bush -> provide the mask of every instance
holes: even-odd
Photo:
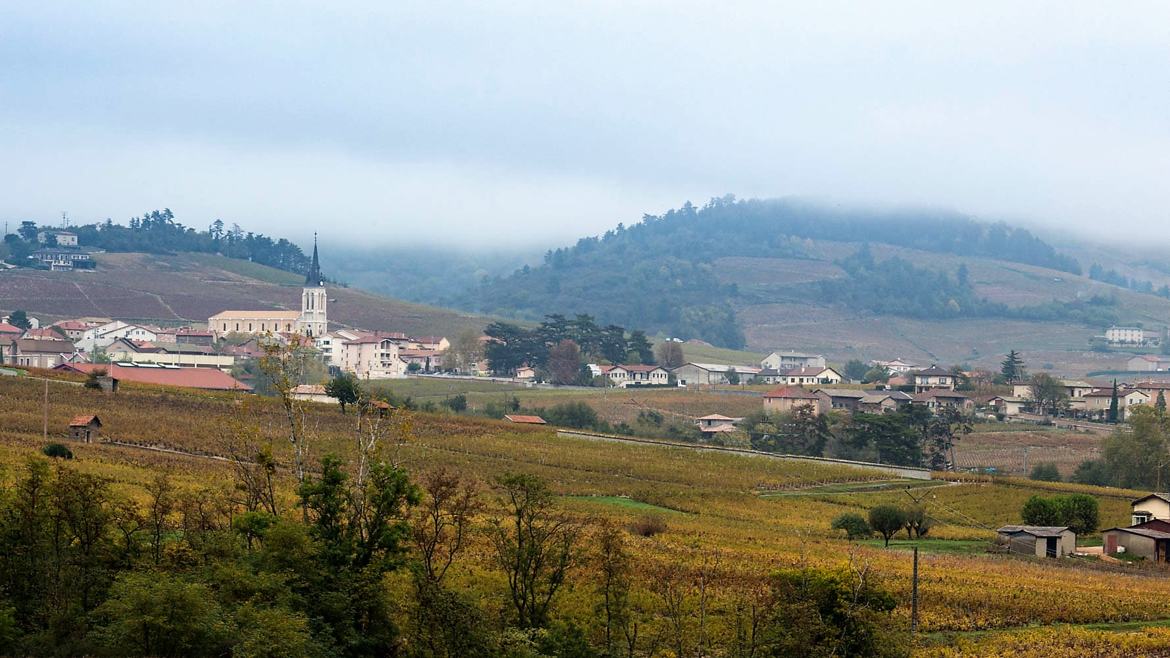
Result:
[[[1104,462],[1100,460],[1086,460],[1079,465],[1070,477],[1070,481],[1075,483],[1102,486],[1108,486],[1110,481],[1108,468]]]
[[[1093,533],[1099,525],[1099,509],[1097,499],[1083,493],[1052,498],[1033,496],[1027,500],[1021,512],[1024,523],[1029,525],[1052,526],[1066,526],[1077,534]]]
[[[1054,463],[1038,463],[1031,471],[1029,478],[1037,481],[1060,482],[1062,479],[1058,470]]]
[[[890,538],[906,525],[906,515],[901,508],[891,505],[880,505],[869,510],[868,517],[869,526],[883,536],[885,546],[888,546]]]
[[[1061,511],[1054,500],[1034,495],[1026,501],[1021,511],[1021,517],[1025,525],[1048,526],[1056,526],[1061,524]]]
[[[595,429],[598,424],[598,417],[596,412],[588,403],[578,401],[558,404],[546,409],[537,411],[549,424],[580,429]]]
[[[442,403],[455,413],[460,413],[466,411],[468,404],[466,395],[461,393],[447,399]]]
[[[68,447],[60,443],[49,443],[42,448],[42,453],[51,458],[72,459],[74,455]]]
[[[664,532],[668,529],[665,521],[661,516],[655,515],[643,515],[631,523],[628,528],[631,533],[639,536],[648,538]]]
[[[831,528],[835,530],[845,530],[848,539],[853,540],[867,538],[872,535],[873,531],[865,518],[858,514],[852,513],[847,513],[839,516],[834,519],[831,524]]]

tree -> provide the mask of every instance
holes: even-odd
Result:
[[[892,374],[888,369],[882,366],[875,366],[866,371],[862,378],[863,383],[869,383],[886,382],[891,378]]]
[[[645,332],[641,330],[633,330],[630,333],[627,343],[627,350],[630,355],[637,358],[630,360],[633,362],[652,366],[655,362],[655,354],[650,342],[647,338]]]
[[[934,524],[928,515],[925,508],[921,505],[915,505],[904,509],[905,521],[905,527],[908,538],[916,538],[920,539],[926,536]]]
[[[550,424],[581,429],[587,429],[594,428],[598,423],[597,412],[588,404],[582,401],[560,403],[546,409],[542,409],[540,415]]]
[[[1097,498],[1084,494],[1072,494],[1058,498],[1057,504],[1061,515],[1061,525],[1068,526],[1075,534],[1090,534],[1097,530],[1099,523],[1099,508]]]
[[[1107,415],[1107,422],[1116,424],[1119,420],[1119,404],[1117,380],[1113,380],[1110,404]]]
[[[1063,516],[1062,511],[1059,506],[1054,500],[1036,495],[1033,495],[1026,501],[1021,510],[1021,517],[1025,525],[1044,526],[1058,526],[1062,524]]]
[[[854,513],[847,513],[838,516],[831,522],[831,528],[835,530],[841,530],[845,531],[847,538],[853,540],[867,538],[872,535],[873,531],[865,517]]]
[[[467,410],[468,404],[466,394],[461,393],[443,400],[443,404],[446,406],[452,411],[456,413],[461,413]]]
[[[54,459],[73,459],[73,454],[69,448],[63,444],[54,442],[45,445],[42,449],[42,453],[47,456]]]
[[[233,630],[230,621],[215,599],[213,592],[203,584],[185,582],[176,576],[155,572],[129,572],[118,579],[111,591],[110,596],[95,613],[100,625],[95,633],[99,644],[114,655],[141,656],[219,655],[226,653]]]
[[[1054,463],[1049,462],[1036,464],[1029,475],[1029,479],[1038,481],[1061,482],[1061,477],[1059,471]]]
[[[549,607],[577,558],[575,549],[580,528],[572,519],[554,508],[553,497],[545,482],[537,476],[526,474],[506,474],[496,482],[507,516],[495,519],[489,531],[495,562],[504,571],[507,578],[510,600],[518,627],[526,629],[547,626]]]
[[[777,425],[774,442],[759,449],[788,454],[815,456],[822,456],[829,440],[832,436],[827,415],[817,413],[811,405],[802,405],[797,407],[786,417],[779,417],[774,424]]]
[[[1111,484],[1122,487],[1159,489],[1161,484],[1167,482],[1167,468],[1169,464],[1167,437],[1170,433],[1170,419],[1148,406],[1139,406],[1131,412],[1128,427],[1120,427],[1102,443],[1101,456],[1105,471],[1111,476]]]
[[[865,363],[858,359],[851,359],[844,365],[843,373],[846,378],[851,381],[860,381],[864,379],[869,371],[869,367]]]
[[[1070,482],[1100,486],[1107,486],[1111,480],[1108,468],[1102,460],[1087,460],[1078,465],[1069,479]]]
[[[1165,412],[1167,408],[1167,405],[1163,390],[1159,390],[1158,393],[1155,404],[1155,408],[1161,412]]]
[[[740,376],[737,371],[734,367],[730,367],[727,372],[727,376],[728,384],[733,385],[739,385],[740,381]]]
[[[1014,349],[1009,352],[1001,363],[1001,375],[1006,383],[1013,384],[1023,380],[1026,376],[1025,364],[1019,353]]]
[[[26,311],[22,310],[14,310],[9,317],[9,324],[27,331],[32,328],[31,322],[28,317]]]
[[[616,525],[604,524],[595,537],[597,576],[596,593],[600,599],[597,607],[603,621],[605,656],[619,656],[618,634],[627,635],[631,618],[630,594],[633,575],[633,562],[623,532]]]
[[[443,356],[443,364],[446,369],[466,374],[471,372],[474,368],[484,357],[484,346],[480,332],[468,329],[457,335]]]
[[[1055,415],[1068,404],[1068,396],[1064,384],[1047,373],[1036,373],[1031,376],[1029,383],[1029,395],[1040,413],[1046,415],[1050,413]]]
[[[325,387],[325,394],[338,400],[342,414],[344,414],[348,405],[357,404],[361,395],[360,383],[353,373],[343,371],[329,381]]]
[[[571,339],[562,339],[549,350],[548,369],[553,384],[565,385],[574,383],[579,377],[582,363],[579,345]]]
[[[893,505],[879,505],[869,510],[868,517],[868,523],[872,529],[882,535],[884,541],[884,545],[888,547],[889,540],[906,525],[906,515],[902,509]]]
[[[685,365],[686,361],[681,343],[671,340],[667,340],[658,344],[655,349],[658,363],[664,368],[671,370]]]
[[[294,397],[294,389],[302,383],[312,351],[311,343],[307,338],[294,334],[285,344],[271,338],[261,342],[263,354],[258,361],[258,365],[268,380],[270,386],[280,402],[286,421],[289,441],[293,449],[295,473],[299,483],[304,483],[306,478],[307,432],[305,428],[301,402]]]

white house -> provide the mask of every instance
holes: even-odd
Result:
[[[83,331],[80,338],[77,342],[77,347],[85,351],[90,352],[105,348],[121,338],[135,341],[152,342],[158,338],[156,333],[144,327],[120,321],[113,321]]]
[[[922,393],[930,390],[941,389],[954,390],[955,384],[955,380],[954,376],[950,371],[940,368],[936,365],[932,365],[930,368],[914,372],[913,379],[916,393]]]
[[[871,362],[872,366],[884,368],[889,372],[895,374],[903,374],[918,369],[920,366],[903,360],[900,358],[888,361],[876,360]]]
[[[1108,343],[1114,345],[1141,345],[1145,343],[1147,334],[1142,328],[1138,327],[1112,326],[1105,331],[1105,338]]]
[[[783,370],[801,368],[824,368],[828,365],[824,356],[788,351],[777,351],[770,354],[762,360],[761,365],[762,369]]]
[[[667,385],[669,378],[670,372],[660,366],[650,365],[616,365],[614,366],[601,366],[602,373],[607,376],[614,386],[623,388],[635,386],[656,385]]]
[[[843,380],[842,375],[833,369],[826,367],[805,367],[780,371],[775,378],[774,383],[793,386],[814,385],[823,385],[840,384]]]

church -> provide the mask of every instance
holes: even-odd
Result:
[[[235,333],[260,335],[270,333],[299,334],[310,337],[320,337],[328,332],[327,309],[327,293],[320,270],[316,237],[314,235],[314,246],[311,264],[303,286],[300,311],[264,310],[227,310],[219,312],[208,319],[208,329],[218,336]]]

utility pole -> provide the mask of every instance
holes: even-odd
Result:
[[[917,545],[913,549],[912,591],[911,610],[911,634],[912,640],[918,629],[918,568],[919,560],[918,562],[919,551]]]

